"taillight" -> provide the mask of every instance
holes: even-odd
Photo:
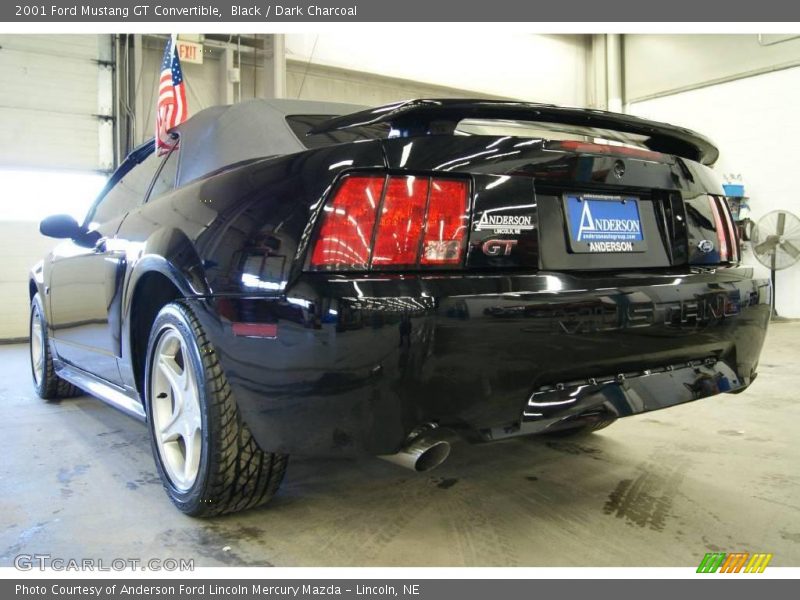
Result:
[[[467,182],[460,180],[433,179],[430,188],[430,198],[426,220],[425,234],[423,239],[421,264],[432,265],[454,265],[460,263],[465,249],[468,223],[468,197],[469,191]]]
[[[372,238],[377,208],[381,202],[384,178],[377,178],[361,176],[346,177],[339,187],[334,202],[324,207],[324,216],[318,240],[314,247],[311,259],[312,266],[332,265],[337,266],[346,265],[352,268],[367,268],[370,259]]]
[[[720,262],[739,262],[739,253],[738,240],[736,232],[727,202],[723,198],[719,198],[714,196],[708,196],[710,207],[714,218],[717,237],[717,246],[719,250],[720,258]]]
[[[404,177],[390,177],[387,184],[376,234],[371,265],[375,268],[389,265],[400,266],[411,266],[416,265],[419,251],[420,235],[423,227],[428,193],[428,179],[411,176]]]
[[[469,183],[464,180],[412,175],[394,176],[382,176],[351,175],[344,178],[324,209],[318,235],[311,254],[310,265],[313,269],[336,270],[368,270],[461,265],[464,259],[469,215]]]
[[[737,229],[733,221],[731,210],[727,202],[724,198],[719,199],[721,209],[726,226],[726,230],[728,233],[728,239],[730,246],[730,261],[733,262],[738,263],[740,259],[740,249]]]

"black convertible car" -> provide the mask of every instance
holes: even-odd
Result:
[[[63,214],[42,221],[42,234],[65,239],[31,274],[31,364],[37,393],[47,399],[86,391],[149,423],[155,460],[169,496],[182,512],[213,516],[262,504],[277,492],[290,454],[345,455],[370,452],[422,472],[445,460],[453,432],[478,442],[529,434],[586,432],[606,426],[618,418],[746,388],[754,379],[770,312],[770,285],[739,265],[738,237],[722,189],[710,168],[719,152],[704,136],[681,128],[619,114],[517,102],[461,100],[415,100],[368,110],[347,105],[279,100],[255,101],[206,109],[176,128],[172,150],[160,156],[150,142],[132,152],[117,170],[81,225]]]

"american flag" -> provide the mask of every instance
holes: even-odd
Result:
[[[167,42],[163,56],[158,93],[156,116],[156,130],[157,152],[162,154],[168,151],[173,145],[174,141],[167,132],[182,122],[186,119],[188,111],[184,81],[176,46],[176,36],[172,35]]]

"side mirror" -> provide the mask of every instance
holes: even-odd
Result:
[[[45,236],[60,239],[73,239],[81,237],[84,232],[75,219],[69,215],[60,214],[58,215],[52,215],[47,217],[41,221],[39,229],[41,234]]]

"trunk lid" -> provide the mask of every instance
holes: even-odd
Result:
[[[711,169],[699,163],[679,156],[623,146],[517,137],[512,135],[433,135],[420,137],[386,139],[383,143],[387,165],[392,172],[430,172],[469,177],[472,187],[471,217],[466,265],[468,269],[614,270],[670,267],[691,264],[718,264],[720,256],[696,250],[703,240],[718,240],[712,211],[709,207],[709,194],[723,194]]]

